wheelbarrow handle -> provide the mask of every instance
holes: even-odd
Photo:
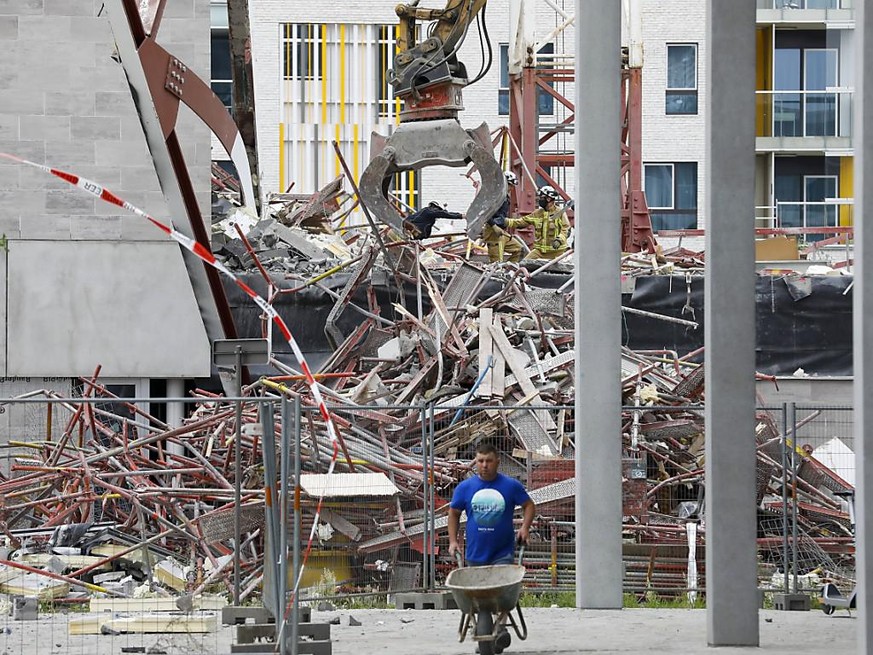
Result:
[[[456,550],[454,554],[456,562],[459,568],[463,567],[462,559],[461,554],[459,550]]]
[[[522,542],[520,542],[520,546],[518,558],[518,565],[520,566],[522,565],[522,561],[525,549],[525,544]]]

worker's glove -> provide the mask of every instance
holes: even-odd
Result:
[[[575,208],[575,203],[574,199],[571,199],[566,202],[565,207],[572,210]]]
[[[502,216],[494,216],[488,220],[488,224],[496,227],[503,228],[506,226],[506,218]]]
[[[556,238],[552,242],[552,247],[555,251],[556,250],[560,249],[562,246],[562,244],[560,240]]]

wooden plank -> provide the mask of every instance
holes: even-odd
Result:
[[[533,406],[545,404],[523,367],[519,365],[514,356],[514,349],[503,331],[502,325],[498,317],[495,317],[493,325],[491,326],[492,338],[494,342],[503,354],[504,358],[518,381],[519,385],[526,397],[531,397]],[[548,410],[535,410],[537,417],[546,430],[552,431],[557,427]]]
[[[538,365],[530,366],[524,369],[525,373],[529,378],[542,372],[547,373],[551,371],[573,363],[575,358],[575,350],[568,350],[558,355],[542,359]],[[510,387],[518,383],[518,379],[514,374],[506,377],[506,386]]]
[[[493,347],[490,328],[492,322],[493,312],[492,308],[482,308],[479,314],[479,345],[478,364],[480,373],[485,370],[489,357],[493,357],[492,353]],[[487,372],[475,393],[475,397],[491,399],[492,394],[492,390],[493,368]]]
[[[176,615],[172,614],[149,614],[133,617],[113,619],[111,614],[107,616],[98,615],[72,619],[69,622],[69,635],[128,633],[208,633],[217,631],[218,623],[216,614],[193,615],[180,613]]]
[[[144,613],[165,612],[178,612],[180,608],[176,605],[177,597],[158,597],[154,598],[91,598],[90,603],[90,612],[140,612]],[[227,599],[217,596],[198,596],[192,599],[194,610],[219,610],[228,605]]]
[[[340,515],[334,512],[327,507],[323,507],[320,514],[320,519],[328,523],[339,532],[355,542],[361,540],[361,530],[355,525]]]

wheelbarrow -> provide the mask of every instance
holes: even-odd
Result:
[[[480,655],[497,655],[503,651],[497,640],[508,624],[512,627],[520,640],[526,640],[528,633],[519,601],[525,569],[521,564],[524,548],[521,547],[517,565],[511,564],[474,567],[461,566],[460,554],[456,553],[459,567],[451,572],[446,579],[446,587],[450,589],[462,614],[458,630],[459,642],[463,642],[473,627],[473,640],[478,644]]]

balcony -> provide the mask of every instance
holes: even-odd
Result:
[[[841,225],[853,225],[853,198],[830,198],[819,202],[777,202],[775,208],[775,216],[772,212],[774,208],[756,207],[756,227],[765,228],[835,228]],[[833,236],[823,229],[822,233],[812,234],[805,234],[803,238],[806,242],[818,241]]]
[[[846,29],[854,27],[854,8],[857,0],[757,0],[757,24],[804,25],[817,24],[834,26],[838,25]]]
[[[847,153],[852,147],[853,109],[853,89],[830,88],[825,90],[805,91],[796,90],[756,91],[756,151],[761,152],[775,151],[786,152],[842,151]]]

